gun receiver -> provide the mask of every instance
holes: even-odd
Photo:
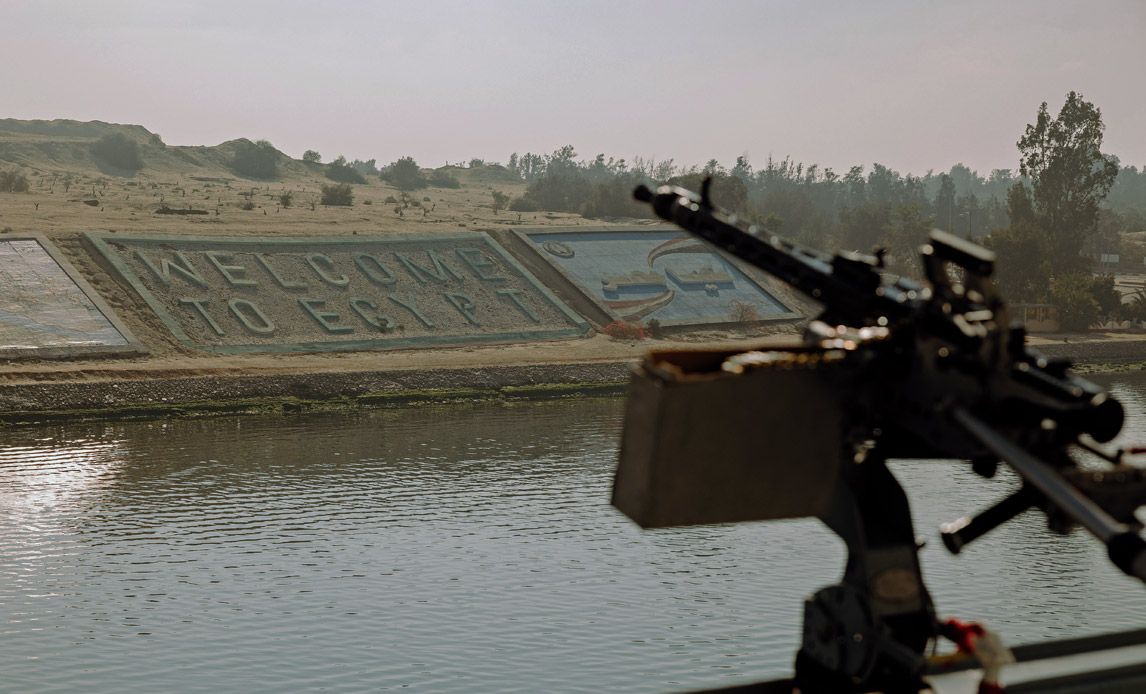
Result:
[[[1047,359],[1026,347],[1022,324],[1010,325],[1006,306],[993,284],[994,253],[937,229],[921,249],[924,283],[884,274],[883,252],[828,255],[763,231],[711,205],[708,179],[699,194],[679,188],[637,189],[633,197],[650,204],[657,215],[799,290],[823,306],[823,313],[808,325],[804,345],[785,351],[720,356],[718,367],[672,353],[650,356],[633,378],[613,503],[644,526],[816,515],[845,540],[849,553],[843,581],[818,592],[805,607],[804,643],[797,658],[797,680],[804,691],[865,691],[877,687],[909,691],[921,672],[925,645],[939,633],[932,603],[921,577],[909,506],[902,489],[883,463],[890,458],[968,459],[977,473],[990,477],[1000,459],[1022,476],[1023,488],[973,520],[961,519],[942,528],[945,543],[954,553],[989,530],[1034,506],[1045,511],[1051,529],[1062,534],[1079,524],[1105,544],[1115,565],[1146,582],[1146,547],[1132,513],[1146,501],[1146,483],[1113,485],[1078,469],[1069,451],[1076,445],[1114,462],[1119,479],[1143,480],[1143,471],[1121,464],[1121,453],[1107,455],[1088,441],[1107,443],[1122,429],[1122,405],[1097,386],[1069,372],[1069,361]],[[768,447],[727,444],[715,452],[733,462],[698,473],[690,467],[689,429],[706,422],[665,422],[664,417],[705,416],[705,408],[651,406],[648,399],[666,396],[674,385],[691,384],[688,398],[707,403],[706,389],[724,387],[741,397],[792,382],[803,382],[818,404],[799,415],[817,419],[834,454],[818,452],[812,464],[823,489],[806,502],[758,495],[772,510],[744,511],[754,487],[791,488],[802,464],[792,444],[776,433],[779,465],[760,458],[770,454]],[[672,444],[649,443],[649,428],[673,428]],[[759,422],[746,420],[717,428],[759,432]]]

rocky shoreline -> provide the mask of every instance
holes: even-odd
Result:
[[[77,379],[63,373],[44,372],[38,380],[0,383],[0,425],[73,420],[155,418],[274,412],[322,411],[484,401],[491,402],[623,395],[636,357],[599,361],[561,361],[508,365],[424,366],[361,370],[301,370],[284,373],[234,373],[175,376],[145,371],[117,376]],[[1146,366],[1146,340],[1069,340],[1061,342],[1041,341],[1031,347],[1047,356],[1072,358],[1079,373],[1137,370]]]
[[[560,363],[508,366],[400,369],[359,372],[330,372],[254,375],[196,376],[169,378],[132,378],[79,381],[54,381],[0,385],[0,424],[19,424],[61,420],[153,418],[263,412],[287,412],[409,406],[456,402],[528,400],[621,395],[626,389],[631,361],[598,363]]]

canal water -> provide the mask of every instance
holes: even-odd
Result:
[[[18,692],[356,692],[407,689],[426,692],[673,691],[722,686],[788,674],[798,641],[803,597],[838,578],[843,564],[842,544],[814,520],[641,531],[607,504],[623,407],[620,399],[323,415],[224,418],[171,422],[75,424],[0,429],[0,690]],[[935,526],[984,506],[1016,487],[1014,476],[980,480],[963,463],[894,463],[911,498],[920,535],[929,540],[921,559],[941,614],[985,622],[1013,644],[1143,626],[1146,589],[1112,569],[1100,545],[1079,531],[1064,539],[1047,534],[1039,513],[1028,513],[952,558],[940,547]],[[1146,379],[1122,376],[1110,385],[1130,411],[1127,439],[1146,443]]]

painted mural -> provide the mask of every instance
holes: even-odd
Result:
[[[539,250],[543,257],[584,290],[587,295],[615,319],[630,321],[656,320],[666,325],[731,322],[791,318],[797,316],[767,291],[701,241],[675,230],[640,230],[621,231],[550,231],[522,232]]]

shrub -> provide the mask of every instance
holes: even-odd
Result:
[[[461,187],[460,181],[455,177],[443,169],[439,169],[432,172],[428,180],[429,185],[440,188],[457,189]]]
[[[491,191],[492,201],[492,207],[494,214],[497,214],[500,210],[505,208],[510,199],[508,195],[502,192],[494,190],[495,191]]]
[[[16,169],[12,169],[8,171],[0,171],[0,192],[16,193],[29,191],[29,183],[26,175]]]
[[[651,336],[658,339],[664,337],[664,332],[663,327],[659,320],[654,318],[647,322],[647,327]]]
[[[420,169],[412,157],[404,157],[393,163],[383,175],[385,179],[392,185],[403,191],[410,191],[424,187],[428,184]]]
[[[518,197],[509,202],[509,210],[517,212],[537,212],[540,208],[537,202],[531,199],[523,197]]]
[[[605,327],[604,331],[606,335],[614,339],[623,340],[632,340],[645,339],[650,337],[650,332],[644,327],[638,323],[615,320]]]
[[[730,322],[739,323],[745,323],[755,321],[760,319],[758,306],[754,304],[737,300],[731,300],[728,305],[730,310],[729,317]]]
[[[306,150],[303,155],[302,160],[305,164],[321,164],[321,154],[314,150]]]
[[[398,199],[391,195],[392,196],[388,196],[384,199],[384,203],[389,204],[396,204],[398,203]]]
[[[353,203],[353,191],[350,185],[346,183],[342,183],[334,185],[323,185],[321,189],[321,204],[331,206],[351,206]]]
[[[346,163],[345,157],[340,155],[337,159],[329,164],[325,168],[325,176],[330,180],[347,183],[363,184],[367,181],[362,174]]]
[[[281,206],[285,208],[289,208],[293,201],[293,192],[287,192],[279,195],[279,202]]]
[[[97,158],[114,167],[131,171],[137,171],[143,168],[143,163],[140,156],[137,142],[121,133],[112,133],[102,137],[93,146],[92,151]]]
[[[1051,300],[1056,309],[1059,323],[1063,330],[1071,332],[1079,332],[1087,330],[1089,326],[1098,319],[1099,307],[1091,292],[1092,279],[1081,273],[1069,273],[1057,279],[1051,291]]]
[[[277,165],[281,155],[270,142],[263,140],[253,142],[244,139],[238,141],[235,153],[231,162],[231,168],[237,173],[244,176],[261,179],[274,179],[277,175]]]

